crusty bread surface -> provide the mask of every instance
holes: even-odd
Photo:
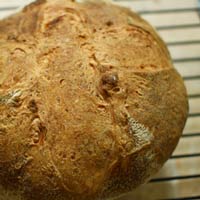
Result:
[[[170,55],[164,43],[150,25],[130,10],[104,2],[79,2],[63,0],[40,0],[24,8],[21,12],[0,21],[0,183],[4,189],[3,195],[8,199],[37,200],[97,200],[116,197],[132,190],[149,179],[153,174],[159,170],[172,153],[177,144],[185,124],[188,111],[188,104],[186,92],[182,79],[173,67]]]

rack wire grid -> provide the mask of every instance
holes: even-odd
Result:
[[[189,103],[190,107],[188,119],[182,136],[178,145],[171,158],[167,162],[158,174],[156,174],[150,182],[144,185],[127,195],[118,200],[151,200],[160,199],[164,200],[200,199],[200,1],[196,0],[115,0],[114,2],[119,5],[125,6],[137,12],[145,19],[151,23],[157,30],[160,35],[167,44],[173,59],[175,67],[183,77],[188,93]],[[0,0],[0,19],[15,12],[21,7],[33,1],[31,0]],[[0,200],[13,200],[16,198],[10,199],[6,199],[6,195],[0,187]]]

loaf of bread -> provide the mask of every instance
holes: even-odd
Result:
[[[182,79],[173,67],[170,55],[164,43],[151,26],[137,15],[128,9],[100,1],[92,1],[78,2],[66,0],[39,0],[24,8],[21,12],[0,21],[0,184],[4,189],[4,196],[14,193],[23,200],[98,200],[114,198],[127,193],[146,181],[161,168],[165,161],[169,158],[176,146],[184,127],[188,111],[188,104],[186,92]]]

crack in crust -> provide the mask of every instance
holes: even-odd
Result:
[[[18,106],[19,106],[19,104],[20,96],[22,95],[22,91],[20,90],[14,90],[16,91],[9,92],[9,93],[8,95],[0,96],[0,105],[3,104],[15,107]]]
[[[129,116],[128,115],[128,120],[129,130],[130,134],[132,134],[134,141],[134,147],[132,151],[135,153],[136,152],[142,149],[143,147],[151,144],[151,142],[153,139],[154,138],[152,133],[150,132],[148,128],[147,128],[142,124],[138,122],[138,121],[133,118]]]

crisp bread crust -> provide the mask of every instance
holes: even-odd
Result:
[[[149,179],[154,173],[158,171],[174,150],[184,127],[188,111],[188,104],[186,92],[182,79],[172,65],[171,59],[166,46],[150,25],[130,10],[107,3],[99,2],[90,2],[80,3],[64,0],[36,1],[25,8],[19,13],[0,21],[0,179],[1,184],[7,191],[13,190],[18,192],[21,199],[36,200],[91,200],[111,198],[128,192]]]

